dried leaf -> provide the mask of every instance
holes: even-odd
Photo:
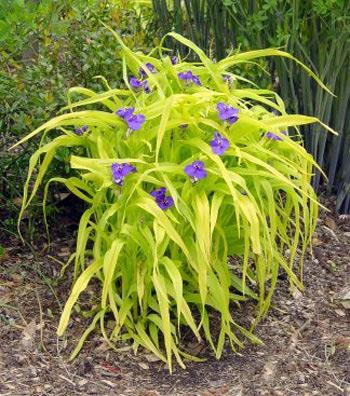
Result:
[[[37,326],[35,320],[32,320],[23,330],[22,335],[23,333],[23,337],[21,341],[22,345],[27,349],[32,349],[33,347],[35,337],[36,329],[37,331]]]
[[[58,200],[61,201],[62,201],[67,198],[67,197],[71,195],[70,193],[59,193],[56,195]]]
[[[15,205],[19,207],[21,207],[22,203],[22,197],[15,197],[12,201],[14,204]]]
[[[346,348],[350,350],[350,337],[346,337],[340,336],[338,337],[337,337],[335,341],[336,345],[342,348]]]
[[[65,247],[61,249],[60,250],[57,254],[57,256],[62,257],[66,257],[70,255],[70,249],[66,247]]]
[[[87,384],[89,381],[86,379],[82,379],[82,380],[78,382],[79,387],[80,386],[83,386]]]
[[[326,226],[330,228],[330,229],[334,231],[338,228],[337,227],[336,223],[333,218],[327,216],[324,222]]]
[[[313,246],[318,247],[316,246],[321,246],[323,243],[321,240],[316,237],[315,236],[312,240],[312,242]]]
[[[263,369],[263,377],[265,381],[269,382],[270,380],[273,376],[275,372],[276,366],[274,362],[271,361],[266,363]]]
[[[116,374],[120,374],[121,373],[121,369],[119,367],[110,365],[111,364],[104,363],[100,365],[104,368],[104,369],[108,371]]]
[[[149,370],[149,365],[143,362],[138,362],[138,364],[141,368],[145,370]]]
[[[300,290],[298,288],[294,287],[292,291],[292,295],[295,300],[299,300],[302,296],[302,294]]]
[[[335,313],[339,316],[343,317],[347,315],[346,314],[345,311],[344,311],[340,309],[335,309]]]
[[[110,381],[105,379],[101,379],[100,381],[111,387],[115,387],[116,385],[116,384]]]
[[[159,357],[155,356],[157,355],[151,354],[146,354],[142,356],[147,360],[147,361],[151,363],[160,361]]]
[[[350,287],[348,287],[344,289],[335,297],[335,300],[343,306],[343,308],[348,309],[350,309]]]

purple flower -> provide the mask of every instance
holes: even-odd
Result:
[[[229,87],[230,86],[233,84],[233,80],[232,76],[228,74],[225,74],[222,76],[223,82],[228,83]]]
[[[195,85],[200,86],[202,85],[198,76],[193,75],[192,80],[192,81]]]
[[[148,85],[148,80],[144,80],[146,81],[143,81],[143,88],[145,93],[148,94],[150,93],[150,89]]]
[[[144,122],[145,120],[145,116],[142,114],[138,114],[136,115],[132,115],[130,118],[126,119],[128,126],[131,130],[139,130]]]
[[[142,114],[134,114],[134,108],[132,107],[130,108],[125,108],[117,110],[116,114],[120,117],[125,121],[127,122],[128,126],[131,130],[139,130],[144,122],[145,122],[145,116]]]
[[[74,131],[77,135],[81,136],[88,130],[88,126],[86,125],[84,125],[80,128],[76,128]]]
[[[188,128],[188,124],[182,124],[178,126],[182,129],[184,129]]]
[[[165,196],[159,199],[156,199],[156,202],[161,209],[164,210],[165,210],[173,206],[174,205],[174,201],[172,197],[168,196]]]
[[[193,183],[198,181],[199,180],[204,178],[207,176],[207,172],[204,168],[204,163],[201,161],[194,161],[192,164],[185,166],[184,170],[185,172],[190,178]]]
[[[164,197],[166,192],[166,188],[165,187],[161,187],[163,188],[156,189],[151,192],[150,195],[157,199],[160,198]]]
[[[129,81],[132,88],[133,88],[137,90],[142,88],[143,86],[143,82],[137,79],[136,77],[132,76]]]
[[[145,89],[144,90],[146,94],[150,93],[150,89],[148,85],[148,81],[146,80],[144,81],[138,80],[135,76],[131,77],[129,81],[132,88],[137,91],[143,89]]]
[[[272,132],[268,131],[270,132],[267,132],[265,136],[270,139],[275,141],[279,141],[283,140],[283,138],[277,135]],[[286,131],[281,131],[280,133],[287,136],[287,135]]]
[[[220,103],[217,103],[217,109],[219,113],[219,118],[224,121],[228,121],[231,125],[235,123],[238,119],[238,109],[228,105],[222,102],[218,102]]]
[[[172,65],[176,65],[178,62],[178,57],[176,56],[172,56],[170,57]]]
[[[189,71],[185,72],[180,72],[178,73],[178,77],[179,79],[184,81],[187,82],[191,82],[193,75],[192,71]]]
[[[147,63],[139,69],[140,76],[143,78],[147,77],[147,74],[144,69],[146,68],[152,73],[156,73],[157,71],[154,65],[150,63]]]
[[[191,70],[190,70],[186,72],[179,72],[178,74],[178,78],[186,83],[186,85],[193,83],[196,85],[200,86],[201,84],[199,77],[194,75],[193,74]]]
[[[117,164],[119,163],[113,163],[111,166],[112,175],[113,181],[118,185],[123,187],[125,175],[126,176],[132,172],[136,172],[136,168],[133,165],[126,163]]]
[[[135,111],[134,107],[129,107],[131,108],[123,108],[116,111],[116,113],[117,115],[125,120],[126,119],[133,115],[134,109]]]
[[[221,155],[223,155],[225,152],[230,146],[230,144],[228,140],[223,136],[217,132],[214,132],[214,137],[212,141],[211,139],[210,145],[214,154]]]
[[[162,188],[154,190],[150,193],[155,199],[155,201],[159,207],[163,210],[165,210],[169,208],[174,205],[174,202],[172,197],[164,195],[166,194],[166,189],[167,188],[163,187]]]

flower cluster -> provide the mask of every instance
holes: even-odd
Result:
[[[115,113],[126,121],[130,129],[135,130],[140,129],[145,120],[144,114],[134,114],[134,108],[132,107],[120,109]],[[208,176],[204,163],[201,161],[197,160],[184,167],[184,172],[189,176],[192,183],[194,183]],[[124,177],[131,172],[135,172],[136,168],[129,164],[124,163],[122,164],[112,164],[112,174],[114,182],[118,185],[122,186],[124,181]],[[230,146],[230,141],[217,131],[215,131],[213,138],[209,143],[212,149],[213,153],[220,156],[224,154]],[[222,102],[218,102],[217,107],[219,118],[232,124],[238,120],[238,109],[237,109]],[[162,186],[162,188],[154,190],[151,193],[159,207],[164,211],[175,204],[171,196],[166,196],[166,188]],[[194,77],[191,71],[186,73],[179,73],[179,76],[186,74],[182,79],[190,78],[192,82]],[[134,83],[136,87],[140,88],[142,83],[135,79]],[[179,126],[183,128],[187,127],[187,123]]]
[[[194,183],[201,179],[207,177],[207,172],[203,162],[198,160],[188,165],[184,168],[185,173],[189,176],[192,183]],[[210,142],[210,145],[214,154],[222,156],[230,146],[228,139],[215,130],[213,138]],[[220,102],[217,105],[217,109],[219,113],[219,118],[224,121],[228,121],[231,125],[238,120],[238,109]]]
[[[178,74],[178,78],[186,83],[186,85],[190,85],[193,83],[198,86],[200,86],[202,85],[200,80],[198,76],[195,76],[190,70],[186,72],[179,72]]]
[[[134,131],[135,130],[139,130],[144,122],[145,122],[145,116],[142,114],[134,114],[134,107],[129,107],[131,108],[123,108],[116,111],[116,114],[124,120],[127,124],[129,128],[130,129]]]
[[[154,65],[150,63],[147,63],[139,69],[139,72],[141,79],[136,78],[138,77],[132,76],[130,77],[129,82],[131,86],[135,91],[139,91],[144,90],[145,93],[148,94],[150,93],[150,89],[148,84],[148,80],[141,80],[147,77],[146,69],[153,74],[157,72],[157,71]]]
[[[114,183],[118,185],[119,186],[123,186],[125,176],[126,176],[131,173],[136,172],[136,168],[132,165],[128,163],[113,163],[111,166],[112,176]]]
[[[76,128],[74,132],[78,135],[81,136],[88,130],[88,126],[86,125],[85,125],[80,128]]]
[[[145,120],[144,114],[134,114],[134,107],[118,109],[116,114],[124,120],[128,125],[129,129],[134,130],[140,129]],[[197,160],[184,167],[185,174],[189,176],[192,183],[196,182],[207,177],[207,173],[204,162]],[[218,102],[217,107],[218,115],[220,120],[227,122],[231,125],[235,123],[238,119],[238,109],[222,102]],[[118,164],[114,163],[112,166],[112,176],[115,183],[120,186],[123,185],[125,176],[132,172],[136,172],[136,167],[126,163]],[[224,154],[230,146],[230,141],[216,130],[212,139],[209,143],[212,149],[213,153],[220,156]],[[162,187],[154,190],[149,194],[154,198],[156,203],[162,210],[166,210],[174,205],[174,201],[172,197],[166,195],[166,188]],[[188,84],[202,85],[199,78],[192,73],[192,71],[178,73],[178,78]],[[130,77],[130,84],[135,90],[144,89],[146,93],[150,91],[146,79],[145,81],[139,80],[135,77]],[[148,63],[144,65],[150,72],[155,73],[156,69],[152,64]],[[224,75],[223,80],[229,84],[233,83],[230,75]],[[145,70],[141,67],[140,74],[142,78],[146,76]],[[177,63],[177,57],[171,57],[172,65]],[[179,128],[186,128],[188,124],[182,124]],[[266,135],[274,139],[272,135]]]
[[[157,204],[162,210],[166,210],[174,205],[174,201],[172,197],[170,196],[166,196],[166,189],[167,188],[163,187],[162,188],[156,189],[151,192],[150,195],[154,197]]]

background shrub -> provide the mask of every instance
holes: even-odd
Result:
[[[30,156],[40,143],[34,139],[21,150],[16,153],[8,153],[6,149],[21,136],[36,128],[59,111],[66,102],[67,89],[75,85],[81,85],[96,90],[103,89],[107,86],[104,81],[93,77],[103,75],[112,87],[120,86],[122,78],[121,63],[118,57],[118,45],[109,31],[101,25],[101,21],[107,22],[122,34],[126,42],[133,48],[146,48],[153,39],[149,39],[145,31],[150,8],[128,1],[77,0],[54,1],[48,0],[34,1],[16,0],[2,0],[0,10],[0,165],[0,228],[13,233],[18,214],[25,169]],[[68,163],[69,151],[63,150],[56,154],[56,171],[63,175],[69,170]],[[34,229],[33,219],[39,216],[27,216],[28,230],[32,233]],[[35,214],[42,205],[35,201],[29,209]],[[52,215],[56,212],[55,205],[50,205]],[[150,38],[151,30],[147,30]]]

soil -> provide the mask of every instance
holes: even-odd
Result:
[[[263,341],[263,345],[248,345],[237,354],[227,351],[219,362],[207,351],[207,360],[202,363],[188,363],[186,371],[176,366],[171,376],[164,364],[154,360],[149,353],[141,351],[136,355],[127,344],[118,352],[109,349],[98,333],[90,337],[76,361],[68,362],[69,353],[84,330],[86,322],[82,315],[75,314],[66,338],[57,338],[56,329],[60,311],[70,289],[70,275],[59,276],[60,267],[74,247],[74,238],[63,235],[56,236],[51,254],[25,249],[15,240],[0,240],[6,249],[6,255],[0,261],[0,395],[110,395],[171,396],[179,395],[218,396],[224,395],[243,396],[267,395],[272,396],[350,395],[350,300],[343,296],[350,291],[350,216],[340,216],[331,211],[322,213],[314,239],[314,256],[306,259],[304,275],[305,291],[290,293],[286,279],[281,280],[268,316],[257,326],[256,335]],[[71,232],[76,225],[63,223],[62,230]],[[86,294],[86,300],[93,299],[93,295]]]

